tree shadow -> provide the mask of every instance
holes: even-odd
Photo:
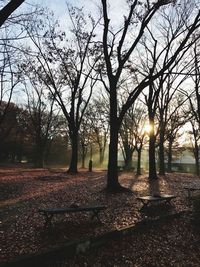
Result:
[[[154,203],[149,206],[148,207],[141,210],[140,210],[142,217],[152,218],[156,218],[165,216],[170,213],[173,212],[174,208],[173,206],[168,204],[162,203]]]
[[[16,198],[16,196],[20,196],[22,194],[24,187],[24,183],[19,183],[19,182],[14,184],[10,183],[2,183],[0,186],[0,201],[8,200]]]

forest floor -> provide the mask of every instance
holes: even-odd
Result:
[[[124,193],[109,194],[104,190],[106,185],[106,172],[98,170],[91,172],[82,169],[77,175],[68,175],[64,169],[46,169],[0,168],[0,175],[0,236],[1,241],[0,258],[2,263],[22,255],[27,255],[44,251],[48,249],[61,246],[69,241],[87,237],[96,236],[118,229],[133,225],[148,218],[157,218],[162,214],[179,212],[191,209],[186,198],[185,185],[200,185],[199,177],[188,174],[173,173],[149,183],[147,175],[136,176],[132,173],[125,172],[121,173],[119,179],[121,184],[131,189],[133,194]],[[200,229],[192,224],[189,212],[179,217],[169,221],[161,222],[157,225],[150,225],[137,233],[123,238],[120,242],[116,240],[105,246],[87,254],[78,256],[74,259],[60,263],[53,262],[47,266],[55,266],[134,266],[140,267],[151,266],[200,266]],[[90,216],[86,213],[71,214],[54,217],[51,231],[45,230],[43,216],[37,212],[39,208],[58,207],[67,207],[73,204],[105,204],[108,208],[100,214],[102,224],[90,220]],[[140,211],[141,203],[137,201],[137,196],[148,195],[154,193],[174,194],[178,197],[171,201],[175,204],[171,208],[163,206],[162,209],[154,209],[153,212],[145,213]]]

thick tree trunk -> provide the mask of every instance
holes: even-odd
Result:
[[[163,127],[161,127],[160,130],[160,136],[159,151],[159,174],[161,175],[165,175],[165,169],[164,154],[164,134]]]
[[[156,141],[154,129],[154,117],[150,117],[149,119],[149,123],[151,126],[151,130],[149,134],[149,179],[157,179],[156,165],[155,150],[155,141]]]
[[[107,182],[107,190],[110,191],[115,191],[120,186],[118,180],[118,167],[117,169],[118,161],[118,132],[119,130],[117,124],[117,118],[113,116],[110,120],[110,137],[109,152],[108,163]]]
[[[118,192],[122,190],[122,186],[119,184],[118,179],[118,142],[119,128],[119,124],[117,114],[117,102],[116,87],[114,83],[113,88],[109,88],[112,93],[110,96],[110,138],[109,149],[108,162],[107,183],[107,191],[112,192]]]
[[[71,149],[71,158],[70,165],[68,171],[68,172],[72,174],[76,174],[78,170],[77,171],[78,159],[78,133],[77,131],[73,131],[73,134],[70,135],[71,147],[72,151]]]
[[[108,162],[107,181],[107,188],[106,188],[108,192],[132,192],[131,190],[120,185],[119,181],[118,180],[118,140],[119,128],[119,124],[117,116],[116,117],[117,111],[117,102],[111,100],[110,122],[110,136],[109,151]],[[115,110],[114,112],[112,111]]]
[[[141,175],[141,151],[143,150],[139,149],[137,151],[138,155],[137,162],[137,169],[136,173],[137,175]]]

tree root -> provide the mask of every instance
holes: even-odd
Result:
[[[79,173],[78,171],[73,171],[69,169],[66,171],[66,173],[71,175],[75,175]]]
[[[107,193],[126,193],[133,194],[133,191],[131,189],[124,187],[119,184],[116,185],[107,187],[106,190]]]

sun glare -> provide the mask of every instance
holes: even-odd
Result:
[[[152,128],[153,127],[149,124],[146,124],[144,127],[144,131],[148,134],[149,134]]]

